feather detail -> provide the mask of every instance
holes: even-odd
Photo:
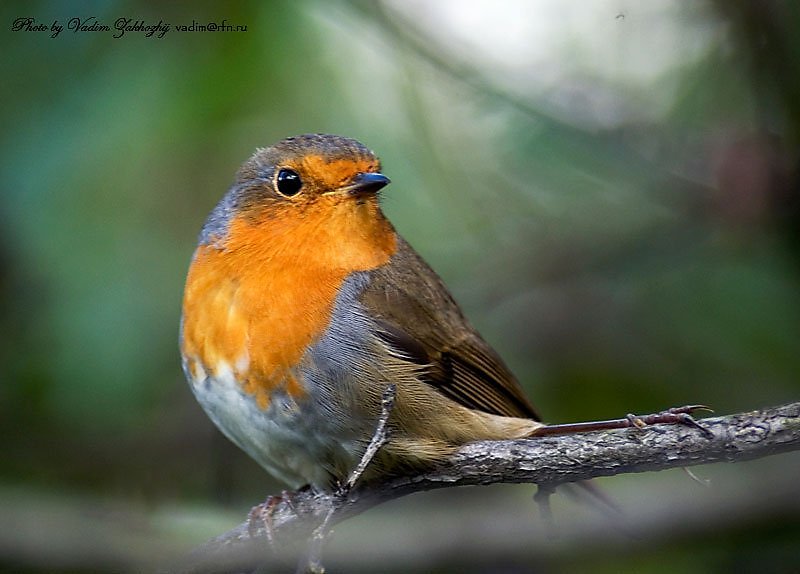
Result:
[[[422,380],[447,397],[466,407],[495,415],[540,420],[516,379],[494,350],[483,340],[463,315],[439,277],[409,245],[398,236],[397,251],[386,265],[369,272],[370,280],[359,299],[379,326],[378,335],[400,356],[413,363],[428,365]]]

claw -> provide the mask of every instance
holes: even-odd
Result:
[[[671,408],[664,412],[675,414],[679,414],[683,413],[690,414],[696,411],[700,410],[705,411],[710,413],[714,413],[714,410],[708,406],[704,405],[686,405],[684,406]]]
[[[680,407],[674,407],[658,413],[634,418],[648,425],[657,424],[680,424],[693,427],[699,430],[709,438],[714,438],[714,433],[691,416],[691,413],[697,410],[705,410],[713,412],[710,408],[704,405],[688,405]],[[640,425],[636,424],[637,428],[642,428]]]
[[[647,423],[638,416],[631,413],[627,413],[625,417],[629,423],[631,427],[636,428],[640,430],[644,430],[647,426]]]
[[[694,427],[702,432],[709,438],[714,438],[714,433],[708,428],[700,423],[689,414],[687,413],[678,413],[678,422],[685,425]]]
[[[296,492],[283,490],[280,495],[270,495],[264,502],[253,507],[248,514],[248,533],[251,538],[255,538],[258,535],[259,525],[263,526],[268,541],[273,548],[275,547],[275,542],[273,516],[276,507],[283,502],[294,512],[296,512],[293,500]]]

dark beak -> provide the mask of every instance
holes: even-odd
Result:
[[[356,175],[351,184],[342,189],[353,195],[361,195],[374,194],[390,183],[390,179],[380,173],[367,172]]]

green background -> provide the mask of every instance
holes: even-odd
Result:
[[[180,371],[177,336],[183,280],[203,220],[253,149],[302,132],[330,132],[357,138],[379,153],[391,183],[383,206],[397,228],[440,273],[473,322],[506,359],[547,421],[560,422],[615,417],[701,402],[724,414],[796,400],[800,386],[800,196],[797,168],[800,107],[800,11],[793,2],[435,2],[304,1],[177,6],[149,2],[2,3],[0,137],[0,511],[0,570],[39,572],[142,571],[239,523],[252,505],[283,488],[219,435],[195,403]],[[393,502],[340,526],[329,551],[333,571],[625,571],[659,572],[796,571],[800,548],[800,457],[793,453],[753,463],[697,469],[714,482],[707,490],[679,471],[601,480],[625,510],[635,534],[609,527],[610,519],[561,496],[555,509],[562,536],[549,539],[525,485],[432,493]],[[114,40],[112,32],[12,32],[14,19],[28,15],[43,23],[92,16],[111,25],[120,17],[175,24],[226,20],[247,32],[168,32],[162,39],[133,32]],[[503,53],[503,26],[511,33],[525,23],[540,25],[552,42],[543,42],[534,25]],[[484,19],[492,33],[457,26]],[[526,42],[540,46],[539,59],[525,59]]]

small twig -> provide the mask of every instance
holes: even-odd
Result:
[[[340,503],[344,503],[359,480],[380,449],[385,445],[389,438],[388,420],[393,409],[396,395],[396,385],[390,383],[385,390],[382,397],[380,416],[371,440],[357,465],[350,474],[347,480],[338,490],[330,502],[330,506],[323,520],[317,528],[315,528],[311,537],[307,554],[298,564],[298,573],[323,574],[325,570],[321,559],[323,550],[331,531],[330,524],[334,514]]]
[[[556,485],[552,484],[538,484],[536,492],[533,497],[539,509],[540,516],[551,539],[557,538],[557,533],[550,503],[551,496],[556,492]]]
[[[688,467],[682,467],[685,473],[693,480],[699,484],[705,487],[711,487],[711,480],[706,478],[702,478],[699,476]]]
[[[349,492],[355,485],[382,446],[385,445],[389,438],[389,431],[387,427],[388,420],[394,407],[397,389],[395,384],[389,384],[383,393],[381,405],[382,410],[372,438],[359,463],[356,467],[350,474],[343,488],[344,492]]]

